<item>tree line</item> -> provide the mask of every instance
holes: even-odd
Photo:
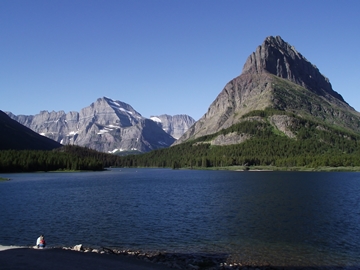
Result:
[[[58,149],[46,151],[44,150],[4,150],[0,151],[0,172],[24,172],[47,171],[57,171],[62,170],[66,171],[89,170],[97,171],[102,170],[106,167],[115,164],[117,157],[109,154],[102,153],[89,149],[77,146],[67,145],[69,146],[64,146]]]

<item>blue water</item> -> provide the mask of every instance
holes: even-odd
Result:
[[[72,246],[77,244],[126,248],[144,250],[157,250],[182,253],[197,252],[212,254],[227,254],[231,260],[261,264],[301,266],[360,266],[360,173],[280,172],[240,172],[152,169],[115,169],[105,172],[67,173],[2,174],[1,177],[10,177],[11,181],[0,182],[0,245],[10,245],[33,246],[39,234],[45,234],[49,246]]]

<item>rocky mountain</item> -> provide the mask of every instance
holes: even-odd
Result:
[[[15,121],[8,116],[4,112],[0,111],[0,150],[11,150],[9,149],[18,150],[50,150],[58,148],[62,145],[50,139],[40,135],[37,133]]]
[[[150,119],[157,123],[165,132],[169,134],[176,139],[180,138],[195,122],[195,120],[191,117],[187,115],[176,115],[172,116],[165,114],[164,115],[156,116],[151,116]]]
[[[250,55],[246,61],[241,74],[226,84],[224,88],[210,106],[204,116],[193,125],[175,144],[177,144],[206,135],[213,134],[250,118],[244,119],[243,116],[254,111],[269,109],[290,112],[299,117],[311,119],[356,133],[360,133],[360,114],[345,102],[341,95],[332,89],[329,79],[322,75],[316,66],[312,64],[293,47],[278,36],[270,36]],[[289,128],[294,122],[288,117],[273,115],[272,119],[268,119],[275,129],[287,136],[292,136]],[[234,134],[215,138],[216,144],[234,144],[246,140],[246,134]]]
[[[185,130],[187,122],[182,123],[175,115],[172,121],[170,116],[168,121],[163,120],[166,126],[143,117],[128,104],[117,100],[113,100],[104,96],[79,112],[72,112],[66,113],[63,111],[54,112],[42,111],[36,115],[14,115],[8,111],[9,116],[20,123],[38,133],[54,140],[64,145],[73,144],[90,148],[103,152],[133,151],[134,152],[145,152],[170,146],[175,140],[170,134],[180,134],[181,130]],[[190,120],[183,116],[184,119],[190,123]],[[166,119],[161,116],[156,119]],[[169,131],[169,134],[163,130]]]

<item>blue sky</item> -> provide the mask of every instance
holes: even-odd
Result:
[[[239,75],[248,56],[270,35],[279,35],[319,68],[320,72],[329,78],[335,91],[339,92],[351,106],[360,112],[360,99],[357,95],[360,89],[360,55],[359,51],[360,37],[360,1],[356,0],[250,0],[246,1],[224,0],[82,0],[0,0],[0,110],[21,114],[38,114],[41,110],[56,111],[79,111],[100,97],[105,96],[128,103],[145,117],[163,114],[187,114],[198,120],[206,111],[228,81]]]

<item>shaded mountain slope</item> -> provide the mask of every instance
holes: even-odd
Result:
[[[12,119],[6,114],[0,110],[0,150],[8,150],[12,149],[17,150],[27,150],[25,149],[34,150],[51,150],[60,147],[62,145],[46,137],[42,136],[28,128],[20,124],[16,121]]]

